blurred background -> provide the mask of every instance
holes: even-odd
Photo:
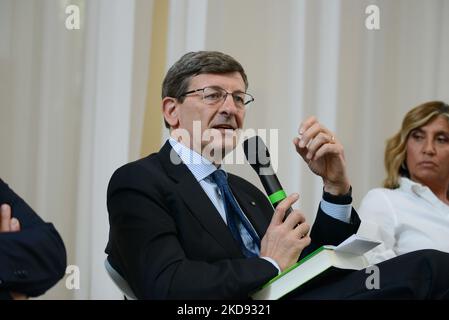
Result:
[[[0,176],[46,220],[53,222],[63,238],[68,252],[68,264],[78,266],[80,271],[80,289],[66,288],[67,276],[40,299],[118,299],[122,297],[104,270],[104,250],[108,235],[106,191],[110,176],[119,166],[158,150],[168,135],[162,121],[160,99],[161,83],[167,68],[186,52],[198,50],[218,50],[230,54],[242,63],[249,77],[249,91],[257,99],[248,111],[245,128],[277,130],[278,144],[267,135],[267,143],[278,156],[278,176],[287,192],[300,192],[300,206],[312,223],[321,194],[322,182],[311,174],[295,152],[292,143],[300,122],[310,115],[315,115],[343,142],[356,208],[368,189],[380,186],[384,177],[383,156],[385,140],[397,131],[406,112],[424,101],[439,99],[449,102],[449,0],[443,0],[203,0],[0,0]],[[246,178],[261,188],[256,175],[248,165],[227,165],[228,169]],[[365,9],[374,4],[379,10],[378,29],[366,28],[372,12]],[[79,28],[67,28],[75,17],[67,8],[72,5],[79,9]]]

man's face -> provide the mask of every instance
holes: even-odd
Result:
[[[429,187],[435,184],[449,185],[449,126],[448,119],[443,116],[439,116],[425,125],[412,131],[409,136],[407,142],[407,156],[406,160],[411,179]]]
[[[237,129],[241,129],[243,125],[245,114],[245,109],[236,105],[231,95],[227,95],[225,101],[221,100],[214,104],[208,104],[203,101],[203,92],[199,91],[185,96],[183,102],[176,101],[176,109],[177,125],[173,126],[173,129],[184,129],[184,132],[188,132],[191,141],[186,141],[185,137],[181,138],[181,142],[207,158],[212,158],[216,161],[220,161],[229,152],[235,148],[237,141]],[[209,87],[221,88],[231,93],[238,92],[245,92],[245,84],[239,72],[235,72],[224,74],[202,74],[192,77],[186,92]],[[176,130],[171,133],[176,136]]]

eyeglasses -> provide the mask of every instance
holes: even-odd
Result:
[[[243,109],[248,104],[255,100],[253,96],[247,93],[243,92],[234,92],[230,93],[220,87],[205,87],[205,88],[193,90],[183,93],[180,97],[186,96],[193,93],[201,92],[203,102],[209,105],[214,105],[220,102],[220,101],[224,102],[227,96],[227,95],[231,95],[236,106]]]

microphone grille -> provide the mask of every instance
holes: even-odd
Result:
[[[265,144],[263,140],[258,136],[254,136],[247,139],[243,142],[243,148],[246,158],[248,162],[253,168],[253,169],[257,171],[261,168],[266,168],[270,167],[270,155],[268,149]]]

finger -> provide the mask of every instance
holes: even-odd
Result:
[[[314,158],[314,154],[323,146],[326,144],[330,144],[335,145],[333,136],[323,132],[319,132],[315,137],[309,144],[307,148],[307,152],[306,157],[307,160]]]
[[[284,218],[286,210],[292,206],[299,198],[299,194],[295,193],[282,200],[276,207],[271,223],[272,224],[277,225],[281,224]]]
[[[302,141],[300,144],[301,147],[308,146],[311,140],[312,140],[320,133],[328,134],[332,139],[333,141],[333,134],[314,117],[313,117],[309,119],[308,120],[307,126],[304,126],[300,128],[300,133],[301,131],[300,137]]]
[[[303,222],[303,223],[297,225],[294,230],[295,233],[297,238],[299,239],[303,238],[307,236],[310,230],[310,225],[307,223]]]
[[[304,131],[302,135],[299,136],[300,140],[299,145],[301,148],[307,147],[311,140],[313,140],[317,134],[322,130],[321,125],[317,122],[316,122],[306,130]]]
[[[301,240],[300,238],[300,242],[303,248],[304,248],[310,245],[311,241],[311,240],[310,236],[304,236]]]
[[[317,118],[314,116],[310,116],[304,121],[300,124],[298,131],[298,133],[300,136],[304,134],[305,130],[306,131],[312,126],[316,123],[317,123]]]
[[[1,212],[0,223],[0,232],[9,232],[10,230],[11,211],[10,206],[6,204],[2,204],[0,208]]]
[[[296,150],[304,160],[306,160],[307,150],[306,146],[305,148],[304,146],[303,148],[299,146],[300,139],[297,137],[296,136],[293,140],[293,143],[296,149]]]
[[[341,145],[335,144],[331,144],[327,143],[327,144],[322,145],[316,152],[310,160],[315,161],[327,155],[337,155],[341,154],[343,158],[341,159],[344,159],[344,157]]]
[[[295,229],[296,226],[302,223],[306,220],[304,215],[298,210],[293,210],[291,214],[285,219],[284,224],[286,227],[292,230]]]
[[[16,232],[20,231],[20,224],[18,219],[16,218],[12,218],[10,221],[10,232]]]

